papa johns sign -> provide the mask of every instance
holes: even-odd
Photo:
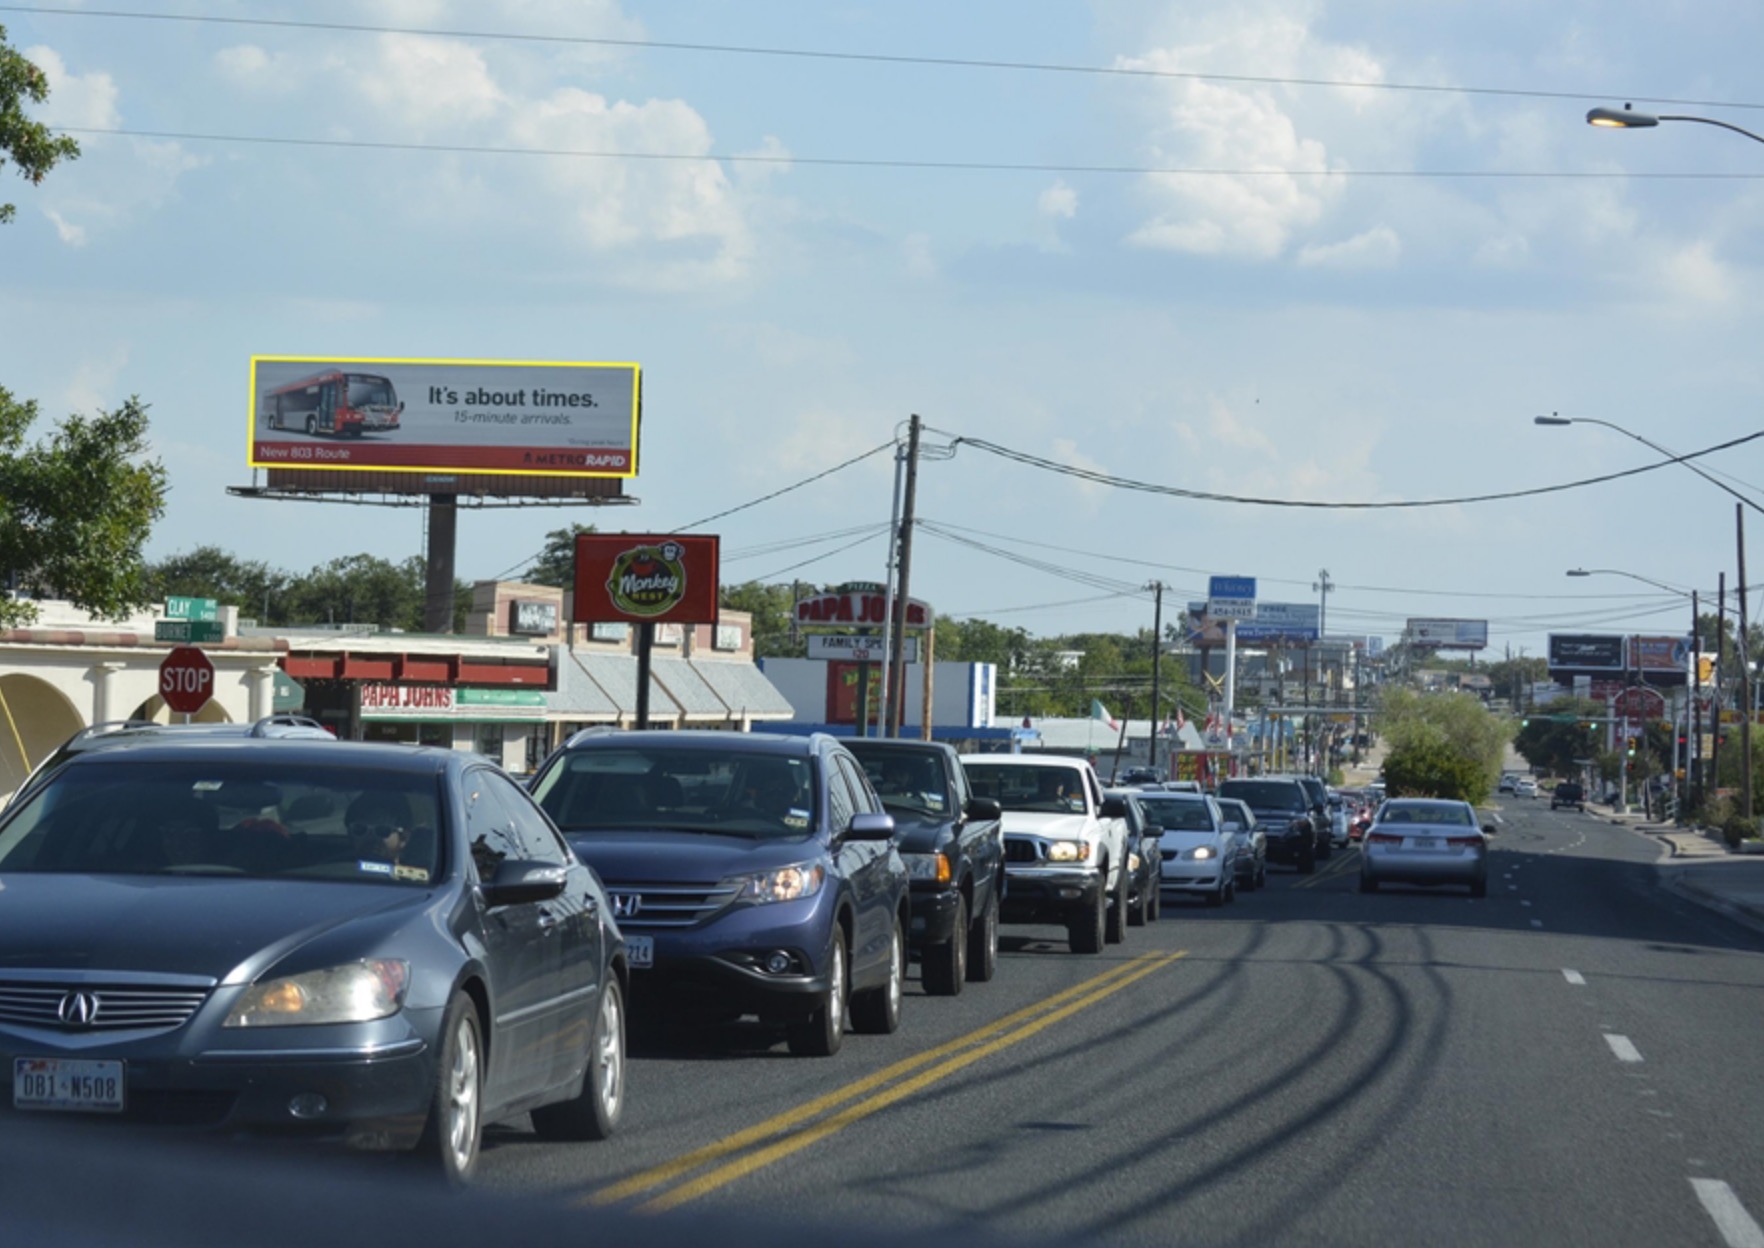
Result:
[[[795,618],[798,624],[838,624],[859,626],[882,627],[887,621],[885,594],[870,592],[836,592],[803,599],[795,603]],[[907,603],[906,627],[925,628],[931,626],[932,612],[924,601],[913,599]]]

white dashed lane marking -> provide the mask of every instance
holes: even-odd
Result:
[[[1530,925],[1534,928],[1542,928],[1543,925],[1541,920],[1535,919],[1530,920]]]
[[[1614,1054],[1620,1061],[1628,1063],[1640,1063],[1644,1060],[1638,1049],[1626,1036],[1609,1033],[1605,1033],[1603,1038]]]
[[[1564,968],[1562,972],[1566,980],[1570,985],[1579,986],[1585,986],[1586,981],[1579,971]]]
[[[1693,1177],[1690,1181],[1698,1198],[1712,1219],[1729,1248],[1764,1248],[1764,1230],[1751,1216],[1728,1184],[1719,1180]]]

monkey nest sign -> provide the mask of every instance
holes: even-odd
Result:
[[[577,536],[573,615],[576,622],[717,623],[720,538],[711,536],[619,535],[583,534]]]

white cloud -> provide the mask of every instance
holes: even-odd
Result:
[[[365,65],[348,69],[351,83],[374,107],[391,112],[405,124],[421,130],[428,125],[447,126],[488,119],[508,103],[494,80],[484,57],[476,48],[459,40],[388,33],[377,38],[377,54]]]
[[[1392,268],[1400,258],[1402,251],[1401,238],[1389,226],[1380,225],[1340,242],[1327,244],[1312,244],[1301,247],[1296,260],[1301,266],[1340,268]]]
[[[1075,218],[1078,208],[1078,192],[1061,178],[1040,193],[1037,203],[1038,209],[1044,216],[1069,220]]]
[[[744,184],[751,185],[759,184],[776,175],[788,172],[791,167],[791,151],[776,135],[766,135],[758,147],[737,154],[746,157],[763,159],[753,159],[731,162],[731,169],[736,179]]]
[[[62,57],[47,46],[36,46],[25,50],[24,56],[41,69],[48,81],[49,96],[45,103],[33,111],[37,120],[57,127],[113,128],[119,125],[118,89],[110,74],[97,71],[83,75],[71,73]]]
[[[213,64],[220,77],[233,88],[261,95],[283,96],[296,91],[311,71],[311,64],[289,53],[272,53],[257,45],[243,44],[226,47],[213,54]]]
[[[62,242],[75,247],[83,246],[86,241],[87,235],[85,228],[69,221],[54,209],[46,209],[45,214],[53,223]]]
[[[908,235],[902,242],[900,251],[908,273],[915,278],[930,279],[938,277],[939,269],[931,248],[930,237],[922,232]]]
[[[1661,281],[1673,293],[1686,302],[1714,305],[1728,303],[1734,296],[1733,280],[1724,264],[1716,257],[1712,244],[1706,241],[1698,241],[1679,248],[1661,258]]]

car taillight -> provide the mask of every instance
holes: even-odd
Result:
[[[1366,844],[1400,844],[1403,839],[1400,835],[1396,835],[1385,833],[1369,833],[1365,838]]]
[[[1482,838],[1477,836],[1469,836],[1467,837],[1448,837],[1446,842],[1448,847],[1459,848],[1476,847],[1483,843]]]

